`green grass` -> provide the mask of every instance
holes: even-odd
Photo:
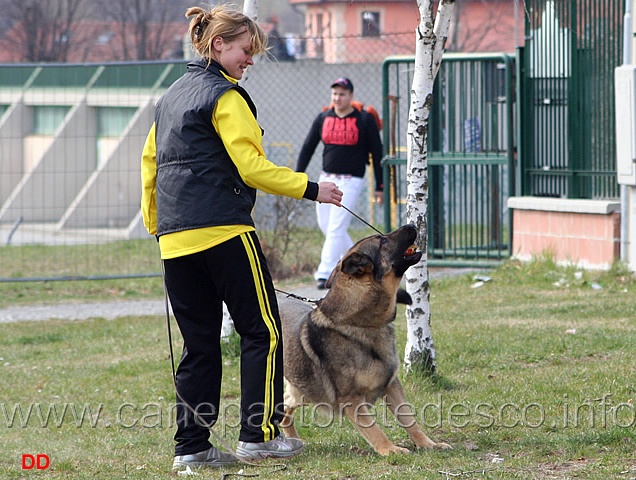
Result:
[[[454,450],[414,452],[410,455],[377,456],[348,422],[334,419],[331,426],[325,417],[314,417],[310,409],[297,413],[300,434],[307,443],[306,451],[279,472],[274,462],[242,469],[261,478],[327,479],[429,479],[468,478],[491,479],[636,479],[636,430],[634,358],[636,339],[636,280],[620,267],[604,273],[556,267],[549,259],[539,259],[527,265],[510,262],[486,274],[493,279],[476,288],[472,274],[431,281],[432,332],[437,354],[437,375],[431,376],[401,374],[407,396],[429,437],[452,444]],[[131,317],[115,320],[61,321],[3,324],[0,330],[0,439],[0,478],[93,479],[133,479],[170,478],[174,431],[173,392],[165,318]],[[236,344],[226,346],[222,407],[224,414],[214,430],[233,448],[237,442],[238,361]],[[135,288],[122,285],[100,297],[161,297],[161,290],[155,279],[138,279]],[[389,437],[401,446],[411,447],[407,436],[378,402],[375,417]],[[47,453],[52,465],[47,471],[22,472],[21,454]],[[100,299],[97,286],[82,282],[75,300]],[[398,352],[403,353],[405,341],[404,313],[400,309],[397,320]],[[221,473],[237,473],[240,468],[202,471],[197,478],[221,478]],[[64,287],[66,301],[73,299],[71,282]],[[181,351],[177,334],[175,352]],[[55,282],[54,290],[67,282]]]
[[[159,248],[156,240],[150,237],[143,240],[131,240],[63,245],[4,245],[0,247],[0,261],[3,267],[0,278],[17,279],[28,277],[40,278],[45,277],[72,277],[152,274],[160,271]]]

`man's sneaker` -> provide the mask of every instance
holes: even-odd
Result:
[[[172,468],[173,471],[188,467],[204,467],[217,468],[237,464],[238,460],[234,455],[220,451],[214,447],[209,448],[209,449],[193,454],[175,456]]]
[[[244,460],[253,461],[269,458],[290,458],[300,453],[304,447],[304,442],[296,438],[287,438],[282,433],[271,441],[258,443],[243,442],[239,441],[236,455]]]
[[[319,290],[323,290],[327,288],[326,285],[327,280],[322,278],[320,278],[316,280],[316,288]]]

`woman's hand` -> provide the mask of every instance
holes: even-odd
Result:
[[[316,200],[321,203],[329,203],[340,207],[343,194],[339,189],[337,185],[331,182],[320,182],[318,194]]]

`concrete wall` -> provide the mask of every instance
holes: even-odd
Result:
[[[95,164],[95,118],[89,114],[87,105],[83,102],[75,105],[67,114],[63,124],[50,144],[34,162],[33,168],[26,171],[0,209],[0,221],[11,222],[22,216],[26,222],[48,222],[57,221],[87,180],[91,172],[86,165]]]
[[[58,223],[58,228],[123,228],[128,227],[139,210],[141,191],[140,164],[141,152],[149,129],[148,125],[152,123],[154,111],[154,101],[150,99],[138,111],[117,143],[116,147],[103,163],[93,172]]]
[[[20,99],[10,106],[3,116],[0,126],[0,209],[21,179],[24,171],[24,138],[27,132],[31,131],[31,116],[27,114],[27,108]]]

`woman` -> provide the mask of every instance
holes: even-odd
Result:
[[[219,343],[222,320],[222,305],[225,301],[241,341],[241,428],[236,456],[248,460],[270,457],[285,458],[297,455],[304,446],[300,440],[286,438],[279,433],[278,424],[282,417],[283,370],[281,328],[274,288],[251,216],[257,188],[268,193],[340,205],[342,193],[334,183],[310,183],[306,175],[267,161],[262,145],[262,131],[256,119],[256,109],[248,94],[238,83],[255,56],[267,51],[267,36],[253,20],[225,4],[207,10],[197,7],[188,8],[185,16],[190,18],[189,33],[194,48],[201,58],[188,64],[187,72],[170,87],[157,103],[155,120],[147,138],[142,157],[142,213],[147,231],[158,237],[165,274],[165,283],[172,308],[184,341],[184,348],[176,376],[177,400],[177,427],[173,470],[189,467],[227,465],[237,461],[233,455],[221,452],[209,442],[209,428],[218,419],[222,363]]]

